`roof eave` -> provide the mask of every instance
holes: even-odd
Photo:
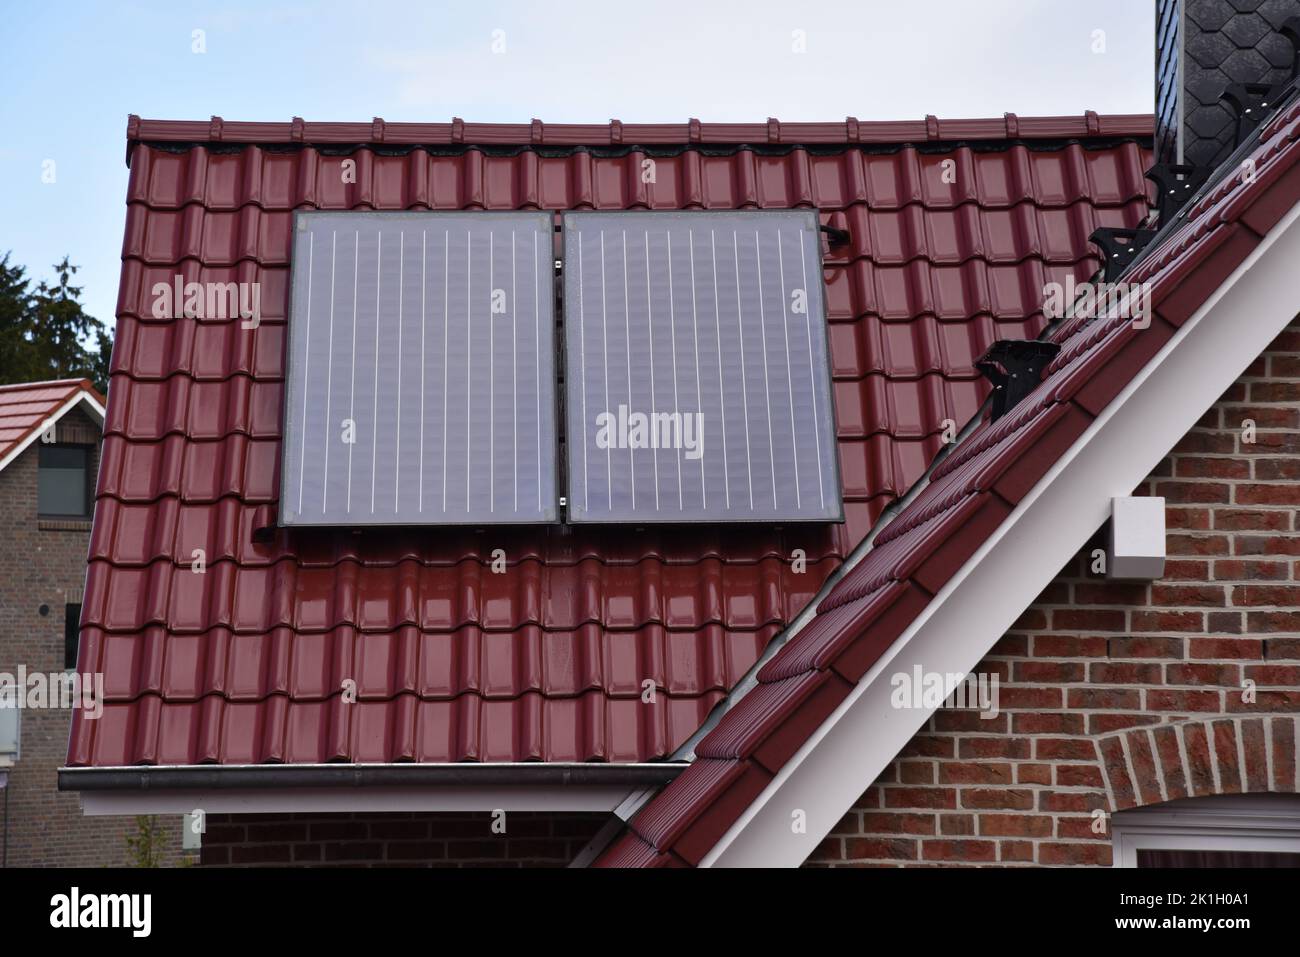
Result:
[[[507,763],[347,764],[63,767],[58,770],[58,788],[63,791],[79,791],[86,815],[188,813],[197,808],[207,813],[286,813],[360,811],[480,811],[496,809],[523,811],[612,811],[626,796],[630,787],[660,787],[670,782],[688,765],[675,762],[618,764],[515,762]]]

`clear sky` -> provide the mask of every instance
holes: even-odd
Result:
[[[471,121],[678,122],[690,117],[720,121],[920,118],[927,114],[948,117],[1150,112],[1153,107],[1153,2],[1149,0],[869,0],[794,2],[700,0],[408,3],[361,0],[316,3],[202,2],[112,3],[6,2],[0,38],[0,248],[40,279],[66,253],[79,266],[88,312],[111,324],[115,307],[124,217],[126,117],[249,120],[336,120],[445,121],[456,115]],[[195,30],[202,30],[206,52],[193,52]]]

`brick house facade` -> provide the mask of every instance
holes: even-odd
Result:
[[[1185,797],[1260,792],[1295,793],[1300,713],[1300,542],[1296,524],[1300,471],[1300,324],[1285,331],[1162,461],[1137,493],[1165,496],[1169,553],[1163,579],[1149,583],[1114,582],[1090,571],[1102,536],[1086,544],[975,670],[999,675],[999,714],[992,719],[947,707],[935,715],[825,839],[807,866],[991,865],[1108,866],[1113,862],[1109,829],[1095,830],[1096,814]],[[221,865],[294,864],[555,866],[568,863],[602,824],[601,815],[509,815],[505,834],[494,834],[487,814],[303,814],[210,817],[201,863]]]
[[[1109,830],[1094,831],[1094,814],[1187,797],[1260,792],[1296,793],[1297,722],[1300,718],[1300,539],[1295,521],[1300,489],[1300,326],[1291,325],[1175,447],[1137,492],[1165,496],[1168,555],[1164,578],[1150,583],[1110,582],[1090,572],[1098,539],[1086,545],[975,670],[1000,676],[1000,711],[994,719],[951,709],[940,710],[849,811],[808,862],[813,865],[1031,864],[1108,866],[1113,862]]]
[[[90,520],[55,520],[38,518],[39,441],[28,447],[0,472],[0,672],[15,675],[21,665],[30,673],[50,674],[65,670],[65,615],[80,609],[91,526]],[[127,838],[137,830],[134,819],[84,817],[76,794],[57,791],[56,772],[66,757],[70,713],[67,709],[24,710],[20,713],[21,751],[0,801],[8,800],[7,825],[0,837],[8,866],[85,866],[120,865],[128,863]],[[97,470],[101,437],[99,425],[79,407],[67,412],[55,425],[55,442],[93,447],[88,471],[92,479]],[[165,862],[175,862],[179,852],[179,820],[161,821],[166,838]]]

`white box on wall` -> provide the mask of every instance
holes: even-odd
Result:
[[[1166,552],[1165,498],[1149,496],[1127,496],[1113,498],[1109,534],[1107,578],[1127,580],[1154,580],[1163,576]]]

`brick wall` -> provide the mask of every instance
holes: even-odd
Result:
[[[37,515],[38,447],[32,446],[0,472],[0,672],[16,674],[19,666],[45,674],[64,670],[64,605],[82,601],[89,541],[90,522],[39,522]],[[84,818],[77,794],[57,792],[56,770],[66,759],[70,720],[69,710],[24,710],[21,714],[21,757],[10,773],[7,794],[0,791],[0,802],[8,799],[7,862],[9,866],[119,865],[127,863],[126,835],[136,831],[132,818]],[[56,427],[56,441],[99,446],[99,427],[78,408],[64,416]],[[166,822],[168,861],[176,860],[180,842],[179,818]],[[7,840],[4,826],[0,823],[0,847]],[[92,468],[99,465],[97,450]]]
[[[504,833],[494,833],[490,813],[353,813],[272,815],[208,815],[201,854],[202,865],[247,866],[293,864],[307,866],[485,866],[508,867],[566,866],[610,817],[604,814],[510,812],[504,818]]]
[[[808,861],[815,865],[986,864],[1110,865],[1109,833],[1093,833],[1093,814],[1181,797],[1249,791],[1296,791],[1296,715],[1300,713],[1300,525],[1300,325],[1280,336],[1164,459],[1137,492],[1166,497],[1169,556],[1164,579],[1151,583],[1111,583],[1090,570],[1100,536],[1079,552],[976,669],[999,675],[1001,713],[989,720],[969,711],[941,709],[867,791]],[[1255,682],[1254,701],[1245,700],[1246,681]]]

